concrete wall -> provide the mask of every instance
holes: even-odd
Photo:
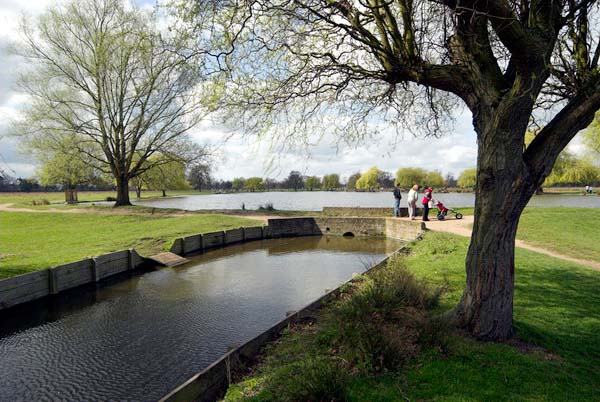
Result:
[[[228,388],[232,372],[238,371],[251,365],[260,351],[267,343],[276,339],[280,336],[281,331],[291,323],[300,321],[304,318],[311,316],[328,301],[338,296],[340,292],[341,285],[298,311],[290,315],[253,339],[226,354],[201,372],[195,375],[162,398],[159,402],[214,401],[222,397]],[[384,265],[391,256],[367,270],[367,275],[374,270]],[[401,249],[395,253],[400,253]]]
[[[356,236],[385,236],[386,232],[386,218],[365,218],[334,217],[330,218],[317,218],[316,221],[323,234],[342,235],[347,233],[351,233]]]
[[[284,237],[318,235],[342,235],[350,233],[356,236],[385,236],[402,240],[412,240],[421,235],[423,228],[422,223],[391,218],[377,218],[323,217],[315,218],[297,218],[269,219],[268,229],[273,238]]]
[[[394,211],[393,207],[385,208],[371,208],[349,207],[323,207],[323,214],[327,216],[346,217],[394,217]],[[408,217],[408,207],[401,207],[399,212],[401,217]],[[394,200],[390,200],[391,205]]]
[[[273,219],[268,219],[268,228],[270,236],[274,238],[287,237],[293,237],[315,235],[319,235],[324,234],[317,223],[317,219],[310,217],[304,218],[295,218]]]
[[[137,268],[145,263],[145,259],[134,250],[124,250],[63,265],[18,276],[0,281],[0,310],[19,304],[53,294],[57,294],[62,291],[90,283],[96,282],[114,275]]]

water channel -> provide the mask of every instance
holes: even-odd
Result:
[[[217,210],[236,209],[241,209],[243,203],[246,209],[254,210],[270,202],[275,209],[284,210],[321,211],[324,206],[357,207],[393,207],[393,198],[391,192],[337,192],[315,191],[303,191],[301,192],[268,192],[198,195],[175,197],[136,202],[140,205],[162,208],[174,208],[188,210],[194,210],[213,209]],[[543,194],[545,195],[534,196],[528,206],[541,207],[571,207],[600,208],[600,196],[593,196]],[[474,193],[434,193],[434,198],[441,200],[446,206],[455,207],[474,207]],[[403,194],[402,206],[406,206],[407,195]]]
[[[53,299],[43,299],[0,312],[0,401],[71,400],[99,401],[114,400],[156,400],[218,358],[230,348],[249,340],[284,318],[287,312],[299,309],[373,264],[400,247],[401,243],[393,240],[337,237],[307,237],[292,239],[275,239],[252,242],[215,250],[192,258],[192,262],[176,268],[164,268],[62,293]]]

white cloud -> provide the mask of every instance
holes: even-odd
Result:
[[[334,172],[346,177],[355,171],[364,171],[375,164],[381,169],[393,172],[401,167],[417,167],[440,170],[443,174],[452,173],[457,176],[463,169],[475,166],[477,153],[476,137],[473,131],[470,112],[458,109],[454,133],[439,139],[433,138],[415,138],[409,135],[397,142],[395,132],[384,135],[370,145],[337,149],[335,138],[326,138],[319,144],[307,150],[287,150],[273,158],[268,141],[257,142],[255,138],[232,135],[223,129],[208,122],[198,127],[192,135],[196,141],[220,148],[220,159],[215,173],[216,177],[230,179],[237,176],[255,176],[283,178],[292,170],[299,170],[308,175],[321,175]],[[14,117],[23,99],[12,87],[19,64],[6,53],[5,45],[15,38],[21,14],[38,15],[52,0],[30,0],[26,2],[18,0],[0,0],[0,138],[5,133],[2,124],[10,117]],[[0,163],[13,169],[18,176],[28,176],[34,173],[34,164],[18,153],[15,140],[0,139]],[[136,0],[141,7],[148,8],[154,4],[154,0]],[[581,153],[580,141],[576,139],[570,149]]]

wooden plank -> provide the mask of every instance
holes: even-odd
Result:
[[[148,258],[154,261],[161,265],[171,267],[181,265],[189,262],[189,260],[178,255],[170,252],[163,252],[152,256]]]

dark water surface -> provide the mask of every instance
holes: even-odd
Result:
[[[148,201],[137,201],[133,200],[136,204],[160,208],[174,208],[188,210],[223,209],[241,209],[243,203],[246,209],[254,210],[263,205],[271,202],[276,209],[283,210],[320,211],[324,206],[351,207],[393,207],[393,197],[391,192],[338,192],[316,191],[303,191],[301,192],[264,192],[182,196]],[[528,205],[535,207],[571,207],[600,208],[600,196],[562,195],[546,194],[532,197]],[[446,205],[453,208],[474,206],[475,198],[473,193],[440,193],[434,192],[434,198],[440,200]],[[406,206],[407,194],[403,194],[401,206]]]
[[[193,262],[180,267],[162,269],[82,289],[74,289],[53,299],[41,300],[0,313],[0,401],[36,401],[43,400],[82,401],[131,400],[140,401],[157,400],[179,384],[217,359],[231,347],[236,346],[254,337],[285,317],[287,311],[299,309],[350,278],[352,274],[361,272],[401,246],[399,242],[391,240],[335,237],[309,237],[258,241],[215,250],[193,258]]]

